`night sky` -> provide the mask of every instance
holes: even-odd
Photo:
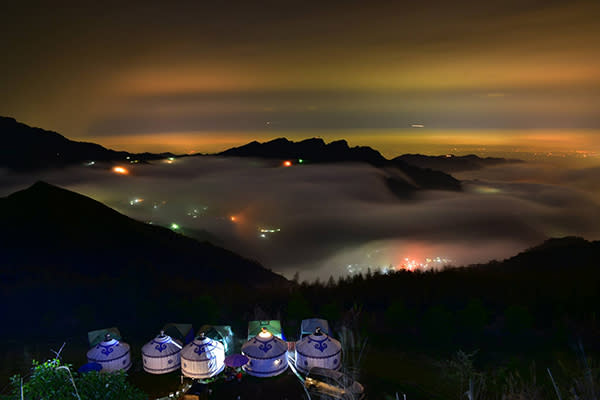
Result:
[[[72,139],[93,141],[114,148],[138,151],[213,152],[250,141],[285,136],[296,139],[317,136],[328,139],[345,138],[352,144],[369,144],[390,156],[405,152],[439,153],[469,151],[600,151],[600,3],[596,1],[538,1],[526,0],[497,2],[435,0],[431,1],[233,2],[140,2],[134,5],[114,2],[12,2],[4,5],[1,17],[0,112],[28,124],[57,131]],[[411,124],[423,124],[425,128],[411,128]]]

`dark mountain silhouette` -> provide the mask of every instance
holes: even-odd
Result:
[[[448,173],[473,170],[477,170],[491,166],[515,163],[523,163],[523,160],[488,157],[483,158],[473,154],[462,156],[446,155],[434,156],[430,156],[418,154],[405,154],[393,159],[393,161],[402,161],[414,166],[422,168],[427,168],[442,171]]]
[[[79,194],[38,181],[33,186],[0,199],[0,265],[3,275],[18,279],[63,279],[67,281],[77,279],[95,279],[127,277],[154,284],[164,284],[164,277],[168,275],[171,284],[193,280],[198,287],[229,281],[238,281],[253,286],[283,284],[287,281],[282,277],[267,270],[257,263],[243,258],[231,252],[206,242],[200,242],[167,229],[133,220],[94,200]]]
[[[575,271],[582,268],[587,268],[590,266],[595,266],[600,258],[600,241],[588,241],[580,237],[569,236],[561,238],[551,238],[542,243],[503,261],[497,265],[500,268],[506,271],[523,271],[539,273],[548,273],[552,271],[558,271],[563,273]],[[487,265],[496,265],[494,262]],[[599,267],[594,269],[600,271]]]
[[[144,153],[137,154],[107,149],[94,143],[72,141],[57,133],[39,128],[35,128],[19,122],[12,118],[0,117],[0,139],[2,144],[0,148],[0,167],[8,168],[17,171],[23,171],[67,166],[88,161],[111,161],[124,160],[128,157],[144,162],[150,160],[164,158],[173,155],[169,153],[158,154]]]
[[[217,154],[221,156],[254,157],[282,160],[288,159],[297,162],[300,158],[305,163],[363,162],[379,168],[385,169],[389,175],[385,180],[392,192],[402,196],[408,192],[420,189],[449,190],[461,190],[460,181],[445,173],[412,165],[399,159],[388,160],[377,151],[369,147],[361,146],[349,147],[345,139],[326,143],[321,138],[311,138],[296,143],[285,138],[279,138],[268,142],[261,143],[254,141],[243,146],[232,148]]]

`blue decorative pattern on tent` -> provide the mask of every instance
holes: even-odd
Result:
[[[255,343],[260,343],[258,347],[261,350],[266,353],[271,349],[272,349],[272,344],[268,343],[270,342],[274,340],[275,339],[272,339],[266,342],[258,341],[260,340],[255,339]]]
[[[160,352],[164,351],[167,347],[167,344],[163,342],[163,343],[152,341],[152,343],[157,343],[155,347],[155,349],[159,351]]]
[[[208,343],[201,344],[199,345],[193,342],[192,341],[191,345],[195,346],[194,353],[196,353],[200,355],[208,352],[214,350],[217,346],[210,342]],[[215,357],[213,356],[209,356],[209,359]]]
[[[114,347],[118,346],[119,345],[118,343],[116,344],[105,345],[99,344],[97,345],[96,349],[98,349],[102,348],[101,353],[105,355],[107,358],[114,350],[113,346]]]
[[[324,336],[326,337],[324,339],[320,341],[311,337],[308,338],[308,343],[315,343],[313,347],[321,352],[323,352],[328,346],[326,342],[331,341],[328,336]]]

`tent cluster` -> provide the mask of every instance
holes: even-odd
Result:
[[[283,334],[280,321],[250,321],[248,327],[248,339],[241,347],[241,355],[233,354],[226,358],[233,348],[233,335],[231,327],[204,325],[194,337],[191,324],[166,324],[159,334],[142,347],[143,369],[152,374],[164,374],[180,370],[184,376],[196,379],[206,379],[217,375],[223,371],[225,366],[242,367],[247,374],[259,377],[277,376],[288,369],[288,351],[290,347]],[[330,329],[327,321],[320,319],[302,320],[300,341],[295,342],[295,367],[304,374],[314,367],[318,367],[337,370],[341,367],[342,349],[340,342],[330,336]],[[87,353],[88,362],[81,370],[99,370],[108,372],[127,370],[131,367],[130,345],[121,341],[121,335],[117,328],[108,328],[87,333],[91,349]]]

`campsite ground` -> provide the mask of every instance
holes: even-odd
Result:
[[[220,374],[217,379],[207,385],[206,389],[211,391],[207,398],[217,400],[227,400],[234,399],[253,400],[305,400],[306,397],[302,388],[302,384],[290,370],[278,376],[269,378],[260,378],[244,375],[241,381],[225,381],[224,376]],[[135,371],[130,374],[130,379],[134,385],[141,388],[153,398],[166,395],[179,389],[180,385],[180,373],[152,376],[144,372],[140,373]],[[192,382],[186,379],[185,383]]]
[[[302,383],[298,379],[289,369],[278,377],[264,378],[260,378],[244,375],[243,379],[239,382],[235,381],[227,382],[222,378],[210,386],[213,392],[210,398],[219,399],[236,399],[238,398],[246,400],[305,400],[306,396],[302,387]]]

